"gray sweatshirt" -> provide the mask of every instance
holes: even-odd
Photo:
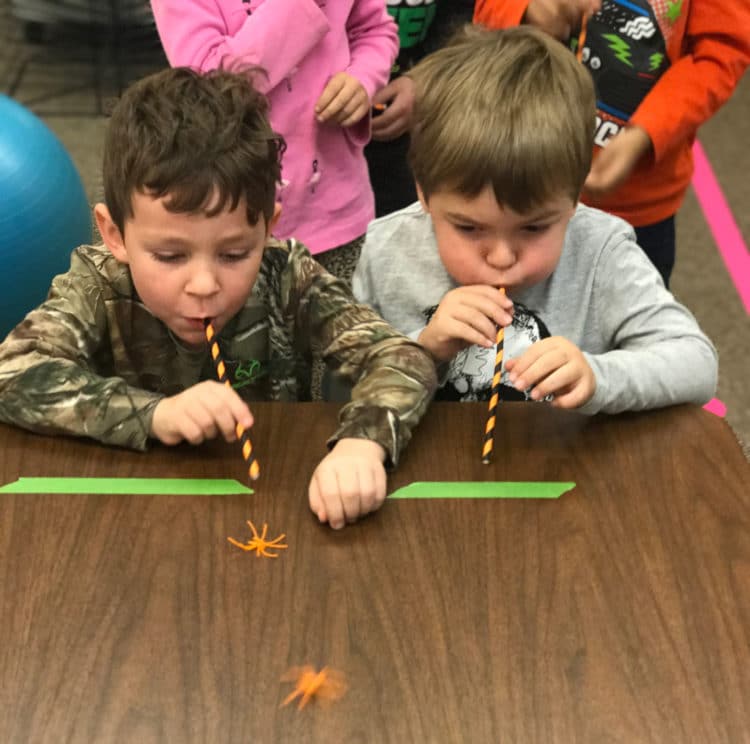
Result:
[[[549,336],[563,336],[582,350],[595,375],[596,389],[592,398],[579,410],[586,413],[611,413],[660,407],[685,402],[704,403],[713,396],[717,381],[717,352],[702,332],[693,316],[664,286],[659,275],[635,241],[634,230],[625,222],[601,211],[580,205],[569,223],[561,258],[554,272],[544,283],[510,294],[516,306],[513,324],[505,330],[505,358],[517,357],[534,342]],[[416,204],[371,222],[360,260],[353,279],[354,293],[359,301],[368,303],[396,328],[416,339],[446,293],[457,286],[439,259],[431,218]],[[460,400],[485,400],[489,397],[495,351],[472,345],[458,354],[444,369],[437,398]],[[528,395],[514,390],[503,371],[501,397],[507,400],[528,399]]]

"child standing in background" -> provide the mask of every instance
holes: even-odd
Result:
[[[581,57],[593,76],[597,92],[597,116],[593,166],[584,185],[583,201],[626,219],[635,227],[639,242],[667,284],[675,261],[675,215],[689,185],[693,169],[692,146],[698,127],[711,117],[731,95],[750,61],[750,4],[746,1],[684,0],[477,0],[474,21],[495,29],[527,22],[575,47],[583,13],[589,14]]]
[[[215,69],[261,66],[268,77],[256,83],[269,98],[271,125],[288,143],[282,162],[282,184],[278,197],[283,209],[274,233],[281,238],[293,236],[301,240],[326,268],[349,283],[358,257],[366,227],[374,215],[373,195],[363,150],[370,136],[370,105],[373,93],[385,84],[398,50],[398,30],[380,0],[154,0],[150,3],[167,57],[173,66],[187,66],[203,72]]]
[[[381,114],[376,110],[372,125],[372,140],[365,149],[375,200],[376,216],[381,216],[402,208],[415,201],[417,197],[407,159],[409,140],[408,133],[414,100],[414,83],[407,75],[412,66],[427,54],[438,48],[456,26],[471,21],[474,4],[473,0],[387,0],[388,11],[398,25],[400,45],[399,55],[394,65],[389,84],[377,92],[373,100],[376,105],[385,106]]]

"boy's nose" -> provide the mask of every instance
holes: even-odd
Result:
[[[516,261],[515,253],[508,241],[499,239],[492,242],[487,255],[487,262],[495,268],[502,269],[510,267]]]
[[[190,294],[201,296],[209,296],[215,294],[219,289],[219,284],[214,272],[208,269],[198,269],[192,273],[186,286],[186,291]]]

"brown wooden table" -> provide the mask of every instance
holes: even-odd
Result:
[[[389,483],[392,489],[415,480],[573,480],[578,486],[558,500],[391,500],[376,515],[338,533],[318,524],[307,507],[306,485],[336,419],[335,405],[257,405],[253,439],[264,470],[253,496],[0,495],[0,743],[53,742],[396,742],[545,742],[741,742],[750,740],[750,468],[726,423],[696,407],[592,419],[531,404],[503,405],[499,421],[496,462],[488,467],[480,463],[484,405],[434,404]],[[26,476],[243,477],[237,448],[218,442],[203,447],[155,448],[143,455],[76,440],[40,437],[0,426],[0,483]],[[306,663],[336,667],[346,673],[350,691],[330,708],[279,706],[291,687],[278,681],[285,669]],[[255,557],[228,544],[227,536],[248,539],[247,518],[287,535],[289,549],[276,560]]]

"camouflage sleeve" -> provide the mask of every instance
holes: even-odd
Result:
[[[88,259],[77,250],[72,256],[70,271],[54,279],[47,300],[24,319],[0,345],[0,421],[41,433],[87,436],[108,444],[145,450],[154,407],[162,397],[130,386],[122,378],[101,376],[94,368],[94,362],[108,346],[107,321],[102,287],[104,280]]]
[[[345,284],[325,271],[299,243],[292,246],[285,281],[281,283],[285,311],[294,315],[298,338],[307,340],[311,349],[319,353],[329,366],[354,385],[350,402],[343,407],[339,416],[340,425],[328,445],[342,438],[364,438],[379,442],[387,452],[389,464],[396,466],[401,452],[411,437],[411,432],[425,411],[436,388],[436,374],[433,361],[423,348],[398,332],[367,306],[356,302]]]

